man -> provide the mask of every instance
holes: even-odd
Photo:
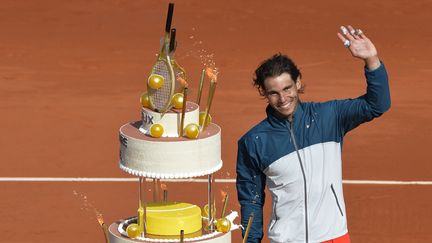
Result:
[[[390,108],[390,98],[387,74],[383,63],[379,60],[376,49],[373,44],[362,31],[348,26],[348,28],[342,27],[338,36],[354,57],[362,59],[365,64],[365,74],[367,82],[367,93],[355,99],[335,100],[321,103],[301,102],[298,94],[302,92],[301,73],[294,63],[287,57],[281,54],[275,55],[261,64],[255,72],[254,84],[267,101],[267,117],[243,136],[238,143],[237,172],[237,185],[238,197],[241,207],[242,225],[246,227],[250,214],[254,214],[247,243],[261,242],[263,235],[262,211],[264,202],[264,189],[266,184],[272,196],[272,207],[271,218],[268,228],[268,237],[272,243],[304,242],[308,243],[329,242],[350,242],[347,228],[346,215],[342,186],[341,150],[344,135],[361,124],[381,115]]]

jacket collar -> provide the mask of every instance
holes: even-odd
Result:
[[[267,119],[269,122],[271,126],[278,128],[284,128],[288,127],[289,129],[289,123],[287,119],[281,118],[277,115],[276,110],[269,105],[267,105],[266,110],[267,115]],[[294,110],[293,119],[294,126],[298,123],[301,118],[303,114],[303,105],[301,101],[299,99],[295,112]]]

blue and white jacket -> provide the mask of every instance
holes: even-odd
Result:
[[[390,108],[390,96],[387,73],[383,64],[378,69],[371,71],[364,69],[367,81],[367,93],[355,99],[335,100],[321,103],[307,102],[300,102],[295,111],[292,122],[277,117],[273,108],[267,107],[267,118],[249,131],[238,142],[237,173],[237,185],[238,197],[241,207],[242,225],[246,227],[250,214],[254,212],[254,218],[247,243],[260,243],[263,236],[263,207],[265,199],[264,189],[267,184],[272,197],[272,207],[271,218],[268,228],[268,237],[272,243],[304,243],[316,243],[339,237],[347,233],[347,226],[345,206],[342,187],[342,174],[341,151],[344,135],[361,124],[381,115]]]

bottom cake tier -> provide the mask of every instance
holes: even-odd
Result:
[[[109,230],[109,235],[110,243],[132,243],[141,242],[145,243],[156,242],[180,242],[180,239],[171,239],[143,237],[138,237],[134,239],[127,237],[126,229],[128,225],[137,221],[136,216],[125,220],[121,220],[110,225]],[[231,243],[231,231],[226,233],[216,232],[211,233],[193,234],[185,235],[184,242],[215,243]]]

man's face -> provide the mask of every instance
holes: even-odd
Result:
[[[280,117],[286,119],[291,120],[294,112],[298,103],[298,91],[301,87],[301,82],[299,78],[296,83],[292,80],[291,75],[287,73],[284,73],[279,76],[266,78],[264,81],[265,95],[271,107],[275,109]]]

